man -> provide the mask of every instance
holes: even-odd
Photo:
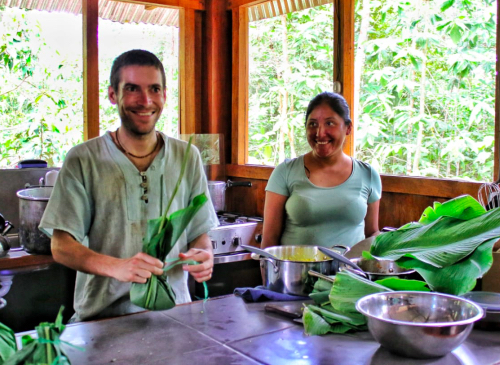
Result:
[[[129,291],[131,282],[145,283],[151,275],[162,275],[163,262],[142,252],[142,238],[145,233],[147,220],[161,217],[174,190],[188,143],[165,136],[154,128],[162,112],[166,96],[164,67],[156,56],[144,50],[131,50],[117,57],[112,66],[108,96],[111,103],[117,105],[122,125],[114,132],[109,132],[75,147],[68,153],[40,225],[40,229],[53,233],[51,244],[53,256],[56,261],[78,271],[74,299],[75,315],[72,320],[79,321],[108,317],[144,310],[130,303]],[[207,232],[218,224],[212,205],[208,201],[195,216],[168,256],[195,260],[201,264],[174,268],[168,272],[168,280],[176,294],[176,303],[190,302],[187,285],[187,271],[200,283],[211,278],[213,264],[213,253]],[[202,193],[209,195],[200,155],[196,148],[191,148],[186,171],[169,213],[187,207],[194,197]]]

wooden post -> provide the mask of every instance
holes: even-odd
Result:
[[[232,10],[232,17],[233,21],[232,30],[233,34],[232,51],[233,58],[232,75],[232,128],[231,163],[236,164],[245,164],[247,161],[246,151],[248,151],[248,80],[249,76],[248,61],[249,48],[248,43],[248,9],[245,7],[240,7]]]
[[[354,59],[355,53],[354,44],[355,40],[354,35],[355,0],[334,0],[334,48],[335,52],[334,57],[334,81],[340,81],[342,88],[341,92],[350,107],[351,120],[353,118],[354,88],[353,82],[354,78]],[[355,138],[354,131],[347,137],[344,146],[344,152],[350,156],[354,156],[354,146]]]
[[[82,0],[83,44],[83,101],[84,123],[84,140],[87,140],[99,136],[99,82],[98,59],[98,0]]]
[[[180,63],[179,67],[180,81],[180,130],[181,134],[186,134],[201,133],[201,114],[198,112],[201,110],[200,101],[197,97],[200,84],[196,82],[196,61],[197,57],[196,46],[196,33],[196,18],[195,9],[179,9],[180,31]]]

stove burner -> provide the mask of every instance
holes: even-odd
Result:
[[[233,213],[226,212],[218,214],[219,226],[211,230],[208,234],[211,240],[213,249],[215,255],[226,254],[230,254],[240,252],[244,252],[245,250],[241,248],[241,245],[247,245],[255,241],[257,225],[263,221],[263,219],[259,217],[249,217]]]
[[[256,222],[258,223],[263,221],[263,219],[259,217],[247,217],[232,213],[221,213],[223,214],[218,214],[218,216],[219,222],[221,226],[232,225],[251,222]]]

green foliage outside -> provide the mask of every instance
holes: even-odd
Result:
[[[304,127],[307,104],[312,97],[321,91],[333,89],[333,5],[326,5],[277,17],[251,22],[249,31],[250,55],[249,67],[250,71],[249,88],[249,163],[271,165],[276,165],[287,157],[294,157],[308,151]]]
[[[0,167],[14,167],[19,160],[33,158],[45,159],[52,166],[60,165],[69,147],[83,141],[83,135],[81,65],[70,64],[53,49],[48,60],[43,63],[39,60],[46,46],[40,25],[30,16],[32,12],[22,11],[0,7]]]
[[[60,166],[70,148],[83,141],[83,69],[81,55],[68,54],[63,42],[58,49],[48,41],[45,28],[40,25],[40,12],[4,7],[0,7],[0,168],[14,168],[19,160],[36,158],[46,160],[50,166]],[[116,54],[111,55],[107,50],[99,50],[99,70],[100,121],[101,135],[107,130],[115,130],[119,125],[119,118],[116,109],[107,98],[107,91],[109,83],[109,74],[113,59],[122,52],[132,48],[145,48],[153,52],[163,61],[167,77],[167,99],[163,114],[158,123],[158,128],[170,135],[177,136],[178,115],[178,29],[173,27],[162,27],[140,24],[121,24],[100,19],[99,28],[99,44],[102,44],[103,37],[111,37],[122,44],[116,45]],[[81,29],[81,16],[63,14],[73,19],[71,24],[77,29]],[[138,34],[147,42],[127,37],[132,27],[134,34]],[[81,35],[73,40],[81,51]]]
[[[355,90],[354,116],[356,157],[370,163],[384,174],[429,176],[441,178],[459,178],[477,181],[491,181],[493,169],[496,36],[496,2],[488,0],[436,1],[359,0],[356,5],[356,27]],[[333,90],[333,12],[331,6],[322,6],[282,16],[253,22],[250,27],[249,163],[275,165],[287,158],[309,151],[303,127],[305,110],[310,99],[320,91]]]

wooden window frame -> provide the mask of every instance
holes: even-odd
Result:
[[[248,64],[249,49],[248,40],[248,22],[247,7],[268,1],[269,0],[228,0],[227,10],[232,11],[232,54],[233,58],[232,81],[233,88],[232,99],[232,130],[231,163],[226,169],[229,176],[267,180],[274,168],[247,164],[248,136],[248,81],[249,77]],[[349,105],[353,105],[354,97],[354,46],[354,32],[355,0],[334,0],[334,8],[337,13],[334,25],[334,81],[339,81],[342,86],[342,93]],[[423,177],[382,175],[383,192],[389,192],[437,197],[447,199],[464,194],[476,196],[481,183],[458,180]],[[500,128],[499,124],[500,112],[500,74],[500,22],[497,18],[497,49],[495,99],[495,132],[494,173],[495,179],[499,177],[499,168]],[[354,135],[352,134],[347,138],[344,150],[347,154],[352,156],[354,151]],[[500,0],[497,0],[497,15],[500,19]]]
[[[201,11],[205,11],[205,0],[150,0],[146,1],[126,1],[134,4],[151,5],[175,8],[179,9],[179,124],[180,134],[201,133],[201,106],[199,102],[201,91],[201,75],[199,66],[201,62]],[[83,93],[84,129],[84,141],[99,136],[99,79],[98,56],[98,0],[82,0],[83,53]]]

